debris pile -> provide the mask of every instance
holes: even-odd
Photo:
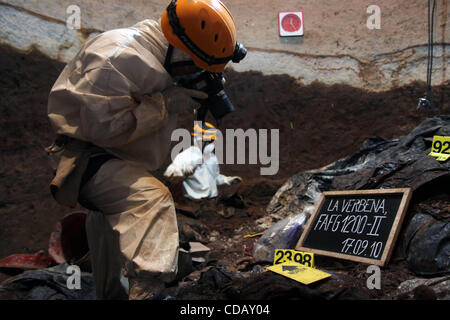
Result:
[[[235,215],[244,214],[248,208],[245,197],[239,194],[239,189],[228,196],[177,205],[182,249],[180,256],[180,277],[167,288],[162,297],[177,299],[367,299],[375,298],[390,299],[442,299],[449,296],[450,288],[448,278],[450,270],[450,194],[448,190],[450,179],[450,161],[440,162],[428,155],[434,135],[450,136],[450,117],[427,119],[406,136],[394,139],[373,138],[366,141],[362,149],[351,155],[320,169],[298,173],[286,181],[275,194],[266,209],[266,216],[254,222],[256,231],[262,220],[272,224],[259,239],[254,238],[252,247],[244,249],[244,236],[224,237],[223,232],[217,231],[221,226],[206,223],[209,217],[214,215],[217,222],[222,224],[235,218],[219,215],[218,211],[232,208]],[[323,270],[330,273],[331,277],[307,286],[268,271],[266,267],[272,263],[275,249],[294,248],[322,192],[333,190],[353,190],[412,187],[413,197],[391,263],[382,271],[388,274],[384,280],[385,291],[377,292],[367,289],[364,275],[366,271],[364,264],[317,256],[317,265]],[[28,299],[89,299],[95,296],[90,274],[85,272],[82,277],[87,291],[74,293],[65,289],[67,262],[63,261],[58,266],[25,272],[2,283],[2,292],[21,292],[21,297]],[[237,252],[233,265],[223,265],[215,256],[218,242],[226,250]],[[78,261],[87,255],[76,253]]]
[[[377,137],[366,141],[362,149],[351,155],[320,169],[297,174],[290,178],[277,192],[267,208],[268,217],[280,217],[288,220],[300,212],[309,217],[319,198],[320,192],[335,190],[352,190],[398,188],[411,187],[414,192],[412,200],[414,204],[408,215],[405,223],[407,227],[403,241],[403,254],[411,271],[421,275],[436,275],[450,272],[450,226],[449,222],[450,194],[448,190],[448,184],[450,177],[450,161],[440,162],[429,155],[434,136],[450,136],[450,117],[427,119],[405,137],[389,140]],[[297,243],[293,238],[285,248],[292,248]],[[258,241],[262,244],[265,240],[264,236]],[[268,261],[274,260],[272,256],[264,260]],[[431,198],[423,199],[425,193]],[[259,258],[258,252],[254,253],[255,258]]]
[[[426,115],[415,111],[416,98],[424,93],[424,84],[417,83],[380,93],[368,92],[344,85],[327,86],[317,83],[307,86],[299,86],[294,79],[284,75],[265,76],[257,72],[241,73],[227,70],[227,90],[237,109],[227,120],[227,128],[280,128],[280,173],[274,177],[259,177],[259,167],[248,165],[223,165],[224,174],[242,176],[244,181],[232,192],[214,199],[197,202],[186,201],[177,203],[181,243],[189,254],[189,243],[198,242],[210,248],[199,257],[186,254],[186,273],[167,289],[167,295],[179,299],[224,299],[233,298],[252,299],[269,298],[298,299],[307,297],[325,299],[377,298],[382,299],[409,299],[420,297],[444,299],[449,293],[448,276],[449,162],[440,162],[428,155],[434,134],[449,136],[449,117],[427,120],[410,132]],[[0,202],[2,257],[18,252],[34,253],[46,248],[55,225],[68,211],[54,202],[48,190],[48,183],[53,171],[43,150],[54,138],[46,114],[47,94],[64,66],[38,53],[20,54],[8,47],[0,47],[1,69],[8,77],[0,78],[3,109],[1,155],[4,165],[0,171],[3,198]],[[367,265],[317,256],[317,267],[332,274],[330,278],[307,286],[268,271],[271,250],[276,247],[291,247],[301,230],[301,223],[297,223],[291,238],[277,232],[272,235],[284,241],[269,249],[269,229],[290,230],[276,225],[292,226],[287,221],[303,213],[306,223],[323,191],[393,187],[414,187],[414,194],[391,262],[382,269],[381,290],[367,290]],[[74,295],[65,295],[53,283],[55,276],[48,277],[49,262],[64,269],[64,262],[52,262],[42,252],[32,257],[44,263],[39,270],[17,269],[15,276],[6,279],[5,269],[1,269],[1,298],[30,298],[29,292],[36,286],[52,287],[56,291],[46,296],[61,299],[75,299]],[[440,97],[440,112],[448,114],[449,86],[434,86],[434,96]],[[254,257],[255,247],[262,245],[269,253],[265,258]],[[46,273],[44,282],[29,280],[41,272]],[[89,281],[90,275],[87,266],[82,268],[82,279]],[[374,134],[389,138],[376,137],[368,139],[360,151],[354,152],[363,141]],[[70,264],[85,257],[81,249]],[[435,296],[428,294],[423,285],[433,289]],[[328,166],[315,170],[309,170],[331,162]],[[189,120],[184,127],[190,129],[193,123]],[[68,273],[59,282],[66,283]],[[389,139],[407,133],[404,137]]]
[[[253,259],[245,272],[228,276],[229,285],[225,288],[210,280],[205,290],[205,279],[201,278],[189,284],[189,290],[185,289],[178,292],[178,298],[206,298],[195,294],[198,285],[203,289],[198,292],[215,291],[214,298],[264,299],[278,297],[297,299],[366,299],[373,298],[396,299],[447,299],[450,293],[448,278],[450,270],[450,225],[449,221],[450,197],[448,186],[450,179],[450,161],[440,162],[429,155],[433,136],[450,136],[450,117],[427,119],[406,136],[394,139],[373,138],[366,141],[362,149],[351,155],[320,169],[299,173],[290,178],[277,192],[268,206],[266,216],[256,222],[274,223],[254,245]],[[328,258],[319,259],[326,271],[332,273],[332,277],[316,285],[306,287],[292,280],[288,280],[264,270],[263,266],[272,263],[274,250],[282,248],[294,248],[307,221],[313,211],[321,193],[325,191],[375,189],[412,187],[413,196],[391,264],[383,270],[393,278],[383,280],[386,287],[392,286],[389,294],[376,294],[367,289],[365,283],[356,284],[365,271],[361,269],[362,265]],[[442,277],[429,279],[417,279],[413,276]],[[394,276],[397,272],[402,274],[395,282]],[[405,276],[411,278],[401,282]]]

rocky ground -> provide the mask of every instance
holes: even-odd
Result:
[[[266,215],[266,208],[276,191],[289,177],[298,172],[321,167],[359,150],[364,140],[375,135],[390,138],[405,135],[430,115],[424,110],[416,111],[417,99],[425,94],[425,84],[417,83],[380,93],[373,93],[343,85],[326,86],[316,83],[302,87],[290,76],[265,76],[257,72],[235,72],[231,70],[226,72],[227,82],[226,89],[237,110],[222,123],[224,128],[276,128],[280,130],[280,170],[276,176],[259,176],[259,165],[224,165],[220,168],[225,175],[240,175],[245,180],[235,189],[243,200],[246,208],[234,208],[217,200],[204,201],[194,215],[180,212],[178,216],[183,237],[201,242],[211,249],[206,261],[202,264],[181,283],[168,291],[182,299],[216,299],[243,298],[252,299],[286,297],[314,297],[314,293],[294,282],[266,272],[260,272],[264,266],[254,264],[250,256],[257,237],[244,239],[245,235],[261,232],[267,227],[255,222]],[[51,87],[64,65],[49,59],[34,51],[28,54],[20,54],[7,47],[0,47],[1,72],[0,87],[2,118],[0,122],[0,157],[1,161],[0,174],[0,258],[15,253],[33,253],[39,250],[47,250],[50,233],[54,230],[56,222],[72,210],[60,207],[51,198],[48,187],[53,170],[43,148],[51,143],[53,135],[46,116],[46,101]],[[366,264],[324,260],[321,266],[334,273],[332,280],[312,286],[325,296],[334,296],[342,298],[390,298],[396,291],[399,283],[417,277],[407,270],[401,261],[394,261],[383,269],[382,290],[367,290],[365,283],[367,278]],[[441,114],[450,114],[448,85],[433,88],[435,101]],[[193,280],[200,279],[203,273],[203,286],[192,287]],[[247,275],[245,279],[234,279],[236,273]],[[0,272],[0,281],[8,278],[9,274]],[[176,202],[184,204],[173,189]],[[413,297],[415,292],[404,293],[404,297]],[[184,122],[183,127],[190,128],[191,124]],[[443,202],[441,206],[447,207],[449,202]],[[156,172],[156,176],[162,178],[161,172]],[[226,272],[233,273],[227,279]],[[214,283],[207,279],[219,279]]]

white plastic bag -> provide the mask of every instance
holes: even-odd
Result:
[[[198,146],[192,146],[179,154],[175,158],[171,165],[166,170],[165,177],[185,177],[183,184],[186,193],[185,197],[192,199],[213,198],[218,196],[218,186],[223,185],[230,185],[242,181],[240,177],[235,176],[229,177],[221,175],[217,158],[214,152],[214,143],[207,144],[202,152]]]

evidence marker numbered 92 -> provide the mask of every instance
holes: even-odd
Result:
[[[398,189],[386,189],[364,190],[334,191],[324,192],[321,197],[296,247],[297,250],[313,252],[317,254],[383,266],[386,264],[392,254],[393,246],[397,238],[403,218],[410,200],[412,192],[410,188],[400,188]]]
[[[434,136],[433,139],[431,151],[429,154],[431,156],[436,157],[436,160],[441,161],[447,161],[450,157],[450,136]]]

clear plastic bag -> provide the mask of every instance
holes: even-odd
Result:
[[[276,223],[266,231],[260,239],[258,239],[254,246],[253,255],[256,261],[260,261],[273,262],[275,249],[294,249],[305,227],[307,220],[306,214],[302,212],[302,213],[290,216]]]

